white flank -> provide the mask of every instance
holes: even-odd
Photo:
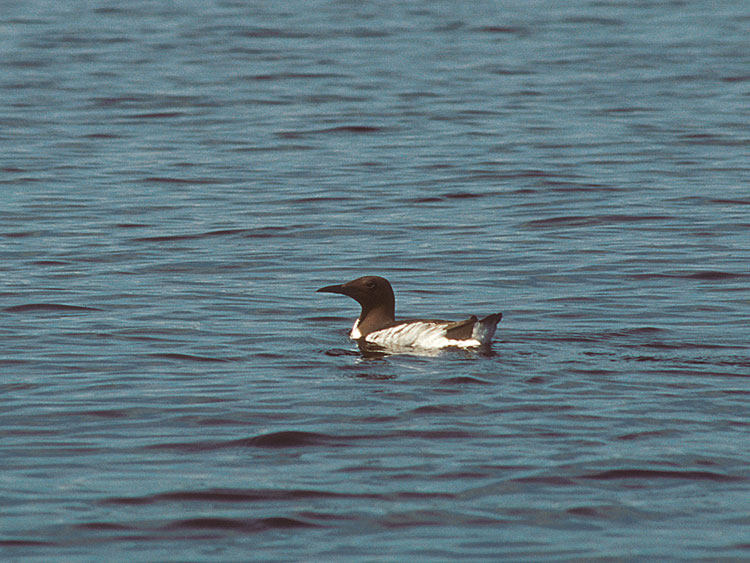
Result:
[[[440,322],[418,321],[408,322],[367,334],[364,339],[366,342],[387,348],[399,348],[410,347],[426,349],[436,349],[448,347],[454,347],[467,348],[480,346],[490,343],[495,333],[498,319],[493,315],[475,323],[471,338],[462,340],[451,339],[446,336],[446,327],[455,324],[448,322]],[[349,336],[356,341],[363,337],[359,328],[359,318],[354,323]]]
[[[483,343],[475,338],[464,340],[450,339],[446,337],[446,327],[448,323],[435,323],[419,321],[402,324],[370,333],[365,337],[365,341],[384,347],[406,347],[429,348],[458,347],[466,348],[479,346]]]

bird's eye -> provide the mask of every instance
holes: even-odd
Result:
[[[365,284],[367,288],[372,289],[373,289],[377,286],[376,285],[375,281],[371,280],[368,280]]]

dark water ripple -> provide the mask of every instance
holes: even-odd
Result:
[[[31,303],[27,304],[7,307],[3,309],[4,312],[11,313],[47,312],[60,313],[74,313],[79,312],[83,313],[93,311],[101,311],[101,309],[90,307],[51,303]]]
[[[13,3],[3,6],[0,48],[0,190],[0,319],[0,559],[11,561],[459,560],[747,560],[750,492],[747,444],[750,373],[749,62],[748,13],[744,1],[674,3],[289,2],[285,3]],[[503,310],[503,320],[491,351],[364,356],[346,339],[358,307],[345,299],[321,298],[314,289],[369,272],[392,279],[403,316],[456,318]]]

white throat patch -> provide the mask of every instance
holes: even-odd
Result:
[[[359,319],[356,319],[354,324],[350,333],[350,338],[356,340],[362,337],[362,335],[358,327],[359,325]]]

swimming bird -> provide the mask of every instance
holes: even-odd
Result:
[[[489,345],[494,335],[498,323],[502,317],[502,313],[491,314],[480,320],[475,315],[465,320],[456,322],[424,319],[395,321],[395,297],[391,285],[385,278],[377,276],[364,276],[343,284],[326,286],[316,291],[321,292],[343,294],[356,300],[361,306],[361,312],[350,333],[350,338],[357,340],[361,348],[368,345],[384,348],[417,348],[430,349],[450,347],[468,348]]]

